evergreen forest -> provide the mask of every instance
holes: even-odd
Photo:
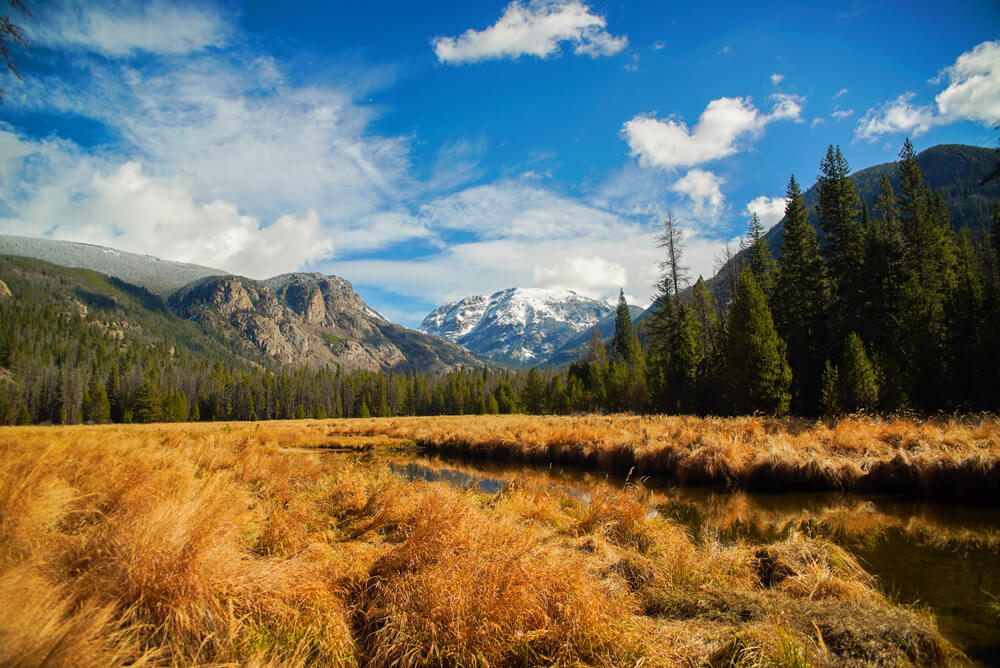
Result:
[[[415,369],[390,373],[285,367],[210,336],[196,324],[175,316],[161,298],[105,275],[17,257],[0,260],[0,424],[193,421],[457,414],[619,412],[833,416],[857,412],[930,414],[943,411],[995,411],[1000,405],[1000,202],[993,202],[990,226],[955,228],[943,193],[930,188],[909,139],[899,154],[896,186],[884,172],[868,207],[849,177],[849,166],[839,147],[831,146],[821,160],[815,208],[809,206],[794,175],[787,184],[784,226],[774,248],[757,217],[752,219],[740,251],[727,259],[716,278],[727,290],[712,290],[701,277],[689,286],[683,262],[683,234],[671,215],[661,228],[662,273],[654,306],[634,323],[622,293],[612,338],[604,342],[595,330],[583,356],[566,367],[517,371],[485,365],[434,376]]]

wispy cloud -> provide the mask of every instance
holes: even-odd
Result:
[[[96,52],[110,57],[128,57],[141,52],[165,55],[187,54],[213,47],[222,47],[228,42],[230,32],[227,23],[216,11],[202,3],[174,3],[161,0],[131,4],[127,3],[103,7],[75,0],[54,5],[46,10],[47,17],[43,23],[27,23],[30,41],[39,46]]]
[[[535,0],[526,5],[516,0],[507,6],[498,22],[483,30],[470,29],[457,37],[437,37],[431,42],[439,62],[450,64],[468,63],[491,59],[516,58],[526,55],[544,58],[560,52],[562,43],[571,43],[575,53],[594,57],[618,54],[628,45],[627,37],[613,35],[606,30],[607,19],[595,13],[583,2],[572,0],[562,2],[550,0]]]
[[[785,77],[785,75],[777,73],[772,73],[769,78],[773,86],[778,86]]]

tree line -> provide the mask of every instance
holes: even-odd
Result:
[[[664,254],[654,307],[635,324],[620,293],[613,338],[605,343],[594,329],[585,356],[563,369],[461,368],[439,376],[415,372],[348,372],[338,367],[292,369],[240,357],[201,336],[192,325],[149,314],[153,303],[127,310],[121,328],[108,325],[99,316],[126,298],[105,298],[63,276],[43,280],[27,271],[4,274],[16,284],[17,299],[0,299],[0,423],[4,424],[366,417],[374,416],[618,411],[714,414],[836,415],[848,412],[995,410],[1000,403],[1000,203],[994,204],[991,229],[953,231],[943,198],[928,188],[909,140],[900,152],[898,193],[885,175],[870,211],[857,196],[841,149],[831,146],[821,161],[818,188],[819,235],[809,221],[809,211],[794,175],[788,182],[782,244],[772,252],[758,217],[752,218],[741,252],[729,258],[720,271],[723,299],[717,299],[701,277],[690,287],[683,264],[683,234],[671,215],[663,223],[659,242]],[[64,295],[89,295],[90,314],[75,300]]]

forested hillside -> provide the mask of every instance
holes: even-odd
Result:
[[[294,315],[295,326],[329,336],[328,346],[340,345],[330,330],[334,312],[356,297],[346,281],[298,273],[278,281],[276,294],[265,284],[232,277],[205,280],[176,295],[173,311],[158,295],[101,274],[13,256],[0,261],[0,423],[251,419],[516,412],[640,411],[681,413],[838,415],[847,412],[916,412],[996,410],[1000,407],[1000,202],[993,200],[990,221],[974,228],[954,223],[964,185],[954,185],[951,201],[931,184],[908,141],[897,164],[852,176],[839,146],[822,156],[813,209],[794,178],[789,182],[778,256],[756,218],[751,223],[744,250],[720,276],[735,297],[721,302],[701,279],[688,291],[672,268],[682,264],[683,241],[669,220],[664,229],[665,270],[655,308],[636,324],[624,297],[620,298],[610,342],[594,329],[583,357],[563,369],[493,370],[474,359],[436,376],[425,370],[442,359],[437,348],[426,348],[427,336],[377,320],[371,331],[425,366],[402,371],[352,371],[335,364],[306,366],[281,362],[265,345],[251,346],[236,331],[254,331],[253,341]],[[858,191],[878,174],[878,191],[867,207]],[[965,194],[969,211],[980,211],[982,193]],[[941,153],[962,161],[969,150],[945,147]],[[249,328],[240,318],[271,318]]]

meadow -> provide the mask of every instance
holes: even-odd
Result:
[[[387,450],[410,442],[467,448],[484,457],[580,451],[583,463],[643,470],[670,441],[691,451],[690,458],[739,481],[749,462],[791,455],[839,469],[899,459],[926,467],[936,458],[960,469],[997,471],[997,422],[900,424],[858,421],[831,427],[759,420],[704,421],[700,445],[690,418],[517,418],[511,417],[7,428],[0,429],[0,619],[0,665],[425,665],[764,666],[947,665],[963,657],[940,633],[930,612],[894,603],[851,554],[826,538],[795,530],[774,544],[722,543],[649,510],[653,493],[637,485],[578,494],[515,477],[497,494],[395,476],[382,456],[330,456],[316,449]],[[829,440],[805,446],[821,434]]]

